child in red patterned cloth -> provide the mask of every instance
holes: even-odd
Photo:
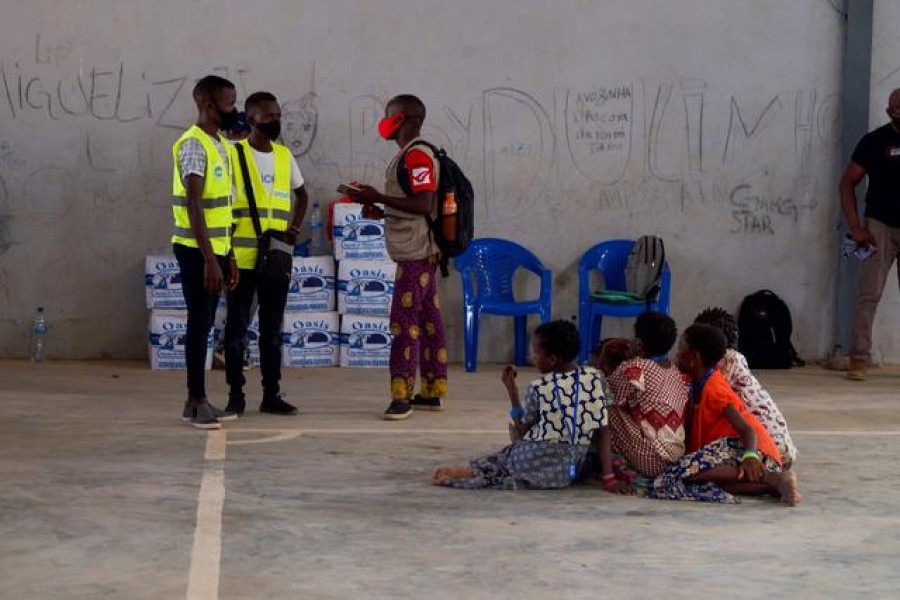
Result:
[[[676,323],[667,315],[656,312],[647,312],[639,316],[635,324],[635,333],[639,343],[639,356],[623,362],[608,376],[615,403],[610,411],[610,427],[613,451],[622,457],[637,474],[649,477],[656,477],[685,452],[684,416],[688,398],[688,387],[681,373],[668,359],[668,354],[677,339]],[[613,340],[606,344],[599,363],[604,366],[610,353],[617,353],[620,345]],[[621,471],[628,472],[627,466]]]

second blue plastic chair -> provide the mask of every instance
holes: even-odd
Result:
[[[528,314],[539,314],[542,323],[550,322],[551,314],[551,273],[534,254],[520,245],[510,241],[496,238],[480,238],[472,241],[466,251],[455,259],[455,267],[461,273],[463,290],[465,367],[467,372],[474,372],[477,367],[479,317],[484,313],[505,316],[513,316],[515,320],[515,360],[517,365],[525,366],[527,359],[527,341],[526,320]],[[541,278],[539,299],[527,301],[517,301],[514,296],[514,275],[520,267]]]
[[[647,306],[645,302],[623,303],[604,302],[593,297],[590,287],[590,273],[598,269],[603,275],[605,290],[626,291],[625,270],[629,255],[636,241],[632,240],[611,240],[597,244],[584,253],[579,263],[579,325],[581,341],[580,360],[585,362],[591,349],[599,342],[603,316],[624,317],[635,317],[647,310]],[[671,275],[668,263],[665,263],[660,283],[661,287],[658,299],[650,304],[648,309],[668,314],[670,309]]]

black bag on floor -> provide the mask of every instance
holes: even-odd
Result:
[[[751,369],[788,369],[794,366],[804,366],[805,362],[801,360],[791,341],[793,327],[791,313],[785,302],[773,292],[769,290],[761,290],[744,298],[738,316],[738,349],[746,358]]]

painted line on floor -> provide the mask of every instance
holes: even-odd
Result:
[[[247,433],[257,434],[261,433],[276,434],[271,437],[258,440],[229,440],[227,445],[243,445],[253,443],[264,443],[268,441],[280,441],[304,435],[325,435],[329,434],[338,435],[407,435],[411,434],[420,435],[506,435],[508,430],[475,430],[453,429],[412,429],[388,428],[375,429],[288,428],[268,429],[231,429],[232,433],[238,434]],[[864,436],[876,437],[885,436],[900,436],[900,430],[792,430],[790,435],[827,436]]]
[[[276,432],[280,435],[295,433],[295,437],[301,435],[329,434],[342,435],[368,434],[385,435],[421,434],[425,435],[438,434],[471,435],[487,435],[508,434],[508,430],[476,430],[446,429],[392,429],[388,428],[380,429],[332,429],[328,428],[320,429],[298,428],[274,429],[231,429],[232,433],[272,433]],[[266,440],[277,441],[271,437],[260,441],[238,440],[229,440],[228,445],[242,445],[248,443],[261,443]]]
[[[797,431],[790,431],[791,436],[799,435],[820,436],[832,436],[865,437],[900,436],[900,430],[799,430]]]
[[[197,513],[190,567],[187,594],[187,600],[218,600],[221,553],[222,531],[222,511],[225,491],[224,474],[224,463],[227,440],[226,430],[218,430],[207,433],[204,469],[198,496]]]

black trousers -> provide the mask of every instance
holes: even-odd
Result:
[[[205,379],[205,368],[208,348],[207,344],[209,333],[214,321],[219,295],[207,292],[204,285],[204,274],[205,262],[199,249],[173,243],[173,250],[179,265],[183,293],[187,307],[187,327],[185,344],[188,394],[191,399],[206,398]],[[227,278],[229,266],[227,257],[216,256],[223,273]]]
[[[282,350],[281,332],[289,285],[289,280],[279,281],[264,277],[258,277],[255,271],[241,269],[238,287],[228,294],[228,308],[224,339],[226,370],[226,379],[232,395],[241,394],[246,381],[243,370],[243,364],[246,336],[251,318],[250,312],[254,294],[258,296],[260,366],[264,396],[271,396],[280,393]]]

